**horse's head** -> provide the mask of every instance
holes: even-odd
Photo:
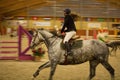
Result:
[[[34,30],[32,40],[30,46],[31,49],[33,49],[37,46],[44,41],[44,39],[39,30]]]

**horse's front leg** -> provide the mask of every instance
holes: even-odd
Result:
[[[53,76],[55,72],[57,65],[57,61],[53,60],[51,62],[51,68],[50,73],[49,80],[53,80]]]
[[[45,63],[39,67],[33,75],[33,79],[32,77],[33,80],[38,76],[40,71],[45,68],[50,67],[50,62],[49,61]]]

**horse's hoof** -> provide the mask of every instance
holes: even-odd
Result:
[[[37,73],[33,74],[33,76],[34,78],[38,76],[39,74],[40,73]]]

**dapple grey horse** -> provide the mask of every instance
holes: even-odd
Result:
[[[66,53],[65,49],[61,46],[62,40],[63,39],[59,37],[57,36],[56,36],[50,32],[49,31],[40,29],[41,30],[38,30],[34,32],[30,47],[32,48],[30,49],[34,49],[38,44],[39,46],[41,42],[44,42],[48,49],[48,53],[49,61],[40,66],[33,75],[33,79],[35,79],[39,74],[39,72],[45,68],[46,68],[50,67],[50,71],[49,80],[53,80],[53,76],[55,71],[58,64],[64,65],[68,65],[72,64],[72,65],[76,64],[80,64],[85,62],[88,61],[89,61],[90,67],[90,73],[88,79],[89,80],[91,80],[95,75],[96,71],[96,67],[101,63],[110,74],[111,76],[111,80],[114,80],[114,71],[115,71],[111,65],[109,64],[108,60],[109,54],[109,50],[105,43],[101,41],[90,39],[92,40],[83,40],[82,42],[82,46],[71,50],[73,53],[72,57],[71,55],[66,58],[64,54]],[[68,63],[66,64],[64,64],[66,60],[67,58]],[[79,45],[81,45],[80,43]]]

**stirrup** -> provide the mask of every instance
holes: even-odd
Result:
[[[63,55],[66,56],[70,56],[74,54],[70,51],[71,52],[67,52]]]
[[[69,56],[73,55],[72,51],[68,51],[67,54],[67,55],[71,55]]]
[[[72,54],[72,52],[70,51],[68,51],[67,54]]]

